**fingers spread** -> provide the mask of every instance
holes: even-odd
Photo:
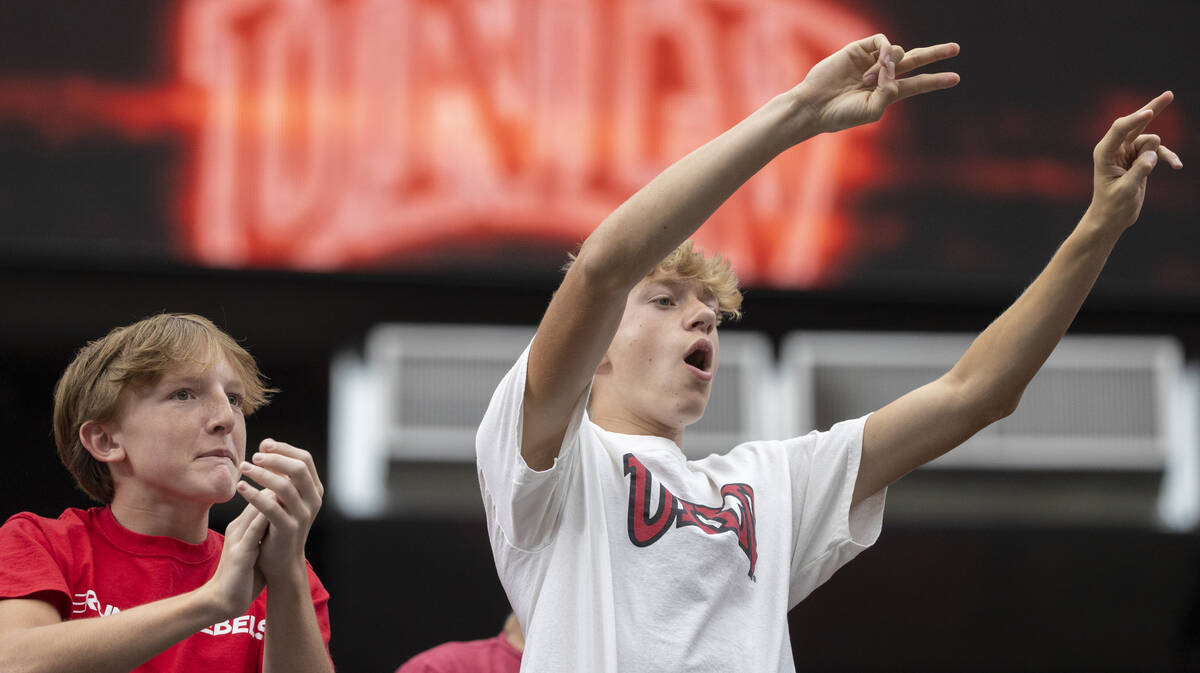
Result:
[[[1161,94],[1150,101],[1137,112],[1142,113],[1148,110],[1150,113],[1148,116],[1143,114],[1141,118],[1128,130],[1124,139],[1125,142],[1133,142],[1135,138],[1141,134],[1152,120],[1166,108],[1173,101],[1173,94],[1170,90]]]
[[[1173,100],[1173,92],[1168,90],[1160,94],[1146,104],[1143,108],[1149,109],[1153,112],[1155,117],[1163,111]]]
[[[1144,108],[1130,115],[1124,116],[1115,120],[1109,130],[1097,145],[1096,150],[1097,156],[1111,156],[1117,154],[1127,138],[1134,138],[1141,132],[1153,117],[1152,110]]]
[[[1181,160],[1176,153],[1165,146],[1160,145],[1157,149],[1157,154],[1159,158],[1165,161],[1174,169],[1182,169],[1183,165]]]
[[[918,75],[898,80],[899,94],[897,100],[914,96],[938,90],[950,88],[958,84],[960,79],[957,73],[932,73]]]
[[[902,59],[897,59],[896,73],[903,74],[932,63],[956,56],[961,49],[957,43],[944,43],[937,45],[912,49],[907,52]]]

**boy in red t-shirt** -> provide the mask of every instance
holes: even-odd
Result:
[[[305,540],[324,493],[309,452],[267,438],[251,462],[246,462],[246,416],[267,402],[269,394],[252,356],[210,321],[197,315],[162,314],[119,328],[82,348],[60,378],[55,392],[54,429],[59,455],[81,489],[105,506],[85,510],[68,509],[56,520],[21,512],[0,527],[0,669],[51,671],[272,671],[332,673],[326,591],[304,559]],[[229,500],[237,490],[249,503],[221,535],[207,528],[211,505]],[[243,474],[264,487],[260,490],[239,479]]]

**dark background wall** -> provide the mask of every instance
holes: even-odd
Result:
[[[1189,670],[1200,665],[1200,603],[1196,540],[1190,535],[1162,532],[1151,525],[1020,525],[984,519],[954,524],[889,520],[880,541],[791,613],[794,646],[801,671],[986,670],[1092,671]],[[272,435],[309,448],[327,475],[328,375],[331,353],[344,346],[356,346],[368,326],[380,321],[534,324],[548,298],[552,284],[459,284],[400,276],[361,276],[183,269],[50,268],[7,265],[0,272],[0,423],[8,432],[8,457],[2,479],[2,517],[26,509],[51,517],[67,506],[88,506],[55,457],[50,434],[51,391],[58,374],[79,345],[117,325],[163,309],[209,314],[251,349],[282,394],[248,422],[250,442]],[[493,568],[482,518],[349,520],[327,504],[316,522],[307,552],[333,595],[334,653],[340,671],[387,671],[422,649],[447,640],[486,637],[498,631],[507,607]],[[976,330],[985,325],[1011,298],[1001,295],[935,301],[849,293],[791,293],[763,290],[749,293],[747,317],[737,327],[778,336],[794,329]],[[1200,346],[1200,312],[1126,307],[1100,301],[1086,307],[1075,328],[1078,333],[1163,333],[1179,335],[1194,356]],[[213,526],[221,529],[234,512],[230,504],[214,510]],[[1016,478],[999,492],[1023,498],[1025,483]]]

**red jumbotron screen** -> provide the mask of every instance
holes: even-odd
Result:
[[[1180,99],[1155,126],[1186,160],[1190,84],[1179,56],[1143,46],[1093,72],[1063,56],[1092,49],[1125,21],[1115,12],[1072,1],[1044,9],[997,6],[986,23],[966,8],[921,1],[900,9],[882,2],[819,0],[197,0],[98,7],[51,0],[34,7],[0,8],[0,164],[19,177],[0,188],[12,219],[0,226],[6,254],[74,259],[96,254],[211,266],[331,270],[368,269],[454,273],[467,267],[518,275],[531,260],[551,267],[629,195],[674,161],[799,81],[815,62],[852,40],[881,30],[903,45],[958,40],[964,53],[949,66],[964,75],[961,87],[897,105],[880,124],[812,139],[778,158],[740,190],[695,236],[702,247],[725,254],[747,284],[774,287],[875,286],[926,288],[970,282],[999,287],[1027,279],[1088,204],[1090,148],[1111,119],[1171,85]],[[1157,234],[1130,236],[1126,257],[1114,260],[1114,287],[1134,293],[1200,294],[1200,267],[1186,251],[1196,241],[1194,181],[1156,174],[1143,223]],[[1069,9],[1089,18],[1064,28],[1060,16]],[[1197,14],[1195,8],[1154,0],[1166,11]]]

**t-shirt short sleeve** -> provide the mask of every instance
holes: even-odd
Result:
[[[861,458],[864,418],[840,422],[825,432],[815,432],[786,442],[792,482],[794,534],[789,597],[789,608],[796,605],[837,570],[875,542],[881,530],[886,488],[853,507],[851,503]]]
[[[71,594],[65,572],[66,560],[60,557],[61,552],[33,515],[21,513],[10,518],[0,529],[0,599],[23,598],[35,598],[51,603],[65,621],[70,617]]]
[[[307,570],[314,610],[319,628],[327,653],[329,652],[331,632],[328,604],[330,595],[310,564],[306,561]]]
[[[479,428],[476,439],[476,455],[482,495],[490,525],[498,527],[510,545],[520,550],[533,551],[549,542],[556,528],[566,493],[563,485],[577,462],[580,428],[590,388],[585,391],[574,408],[558,455],[551,467],[539,472],[528,467],[520,454],[523,420],[523,408],[526,374],[531,342],[497,387]]]

